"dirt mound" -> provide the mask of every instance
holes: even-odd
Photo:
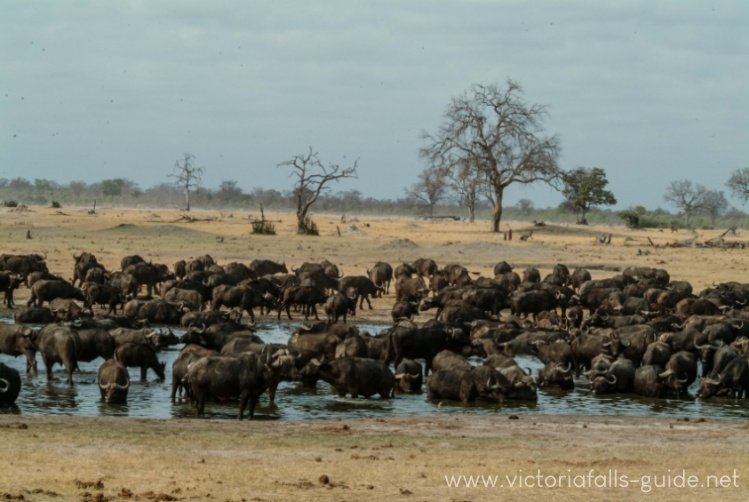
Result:
[[[546,234],[551,235],[576,236],[586,236],[597,237],[603,233],[603,230],[583,225],[571,225],[545,224],[542,226],[537,226],[533,225],[517,228],[513,228],[513,232],[519,235],[533,231],[534,235],[542,235]],[[618,234],[612,234],[615,236]]]
[[[184,235],[191,235],[204,234],[205,232],[170,224],[154,225],[140,225],[128,223],[123,223],[100,231],[105,232],[124,235],[127,234],[136,234],[161,236]]]
[[[407,238],[398,239],[392,240],[380,246],[380,249],[388,250],[397,249],[412,249],[420,247],[416,243],[411,240]]]

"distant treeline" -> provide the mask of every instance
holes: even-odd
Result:
[[[50,205],[91,207],[96,200],[98,207],[128,207],[183,208],[184,193],[171,183],[164,183],[143,189],[135,182],[122,178],[108,179],[91,183],[80,181],[61,183],[44,179],[27,180],[23,178],[0,178],[0,200],[5,204]],[[217,189],[199,187],[190,195],[193,208],[243,210],[256,213],[261,205],[267,210],[294,210],[295,202],[292,191],[256,188],[246,193],[235,181],[223,181]],[[430,214],[423,202],[406,195],[396,199],[380,199],[363,196],[357,189],[321,195],[314,207],[315,212],[350,214],[369,214],[418,217]],[[626,224],[639,227],[682,228],[681,216],[660,208],[652,210],[639,206],[624,211],[593,209],[587,216],[589,224]],[[574,224],[577,216],[563,205],[551,208],[535,208],[532,201],[523,198],[516,206],[505,208],[503,216],[505,220],[543,221]],[[708,215],[695,215],[689,223],[696,228],[749,228],[749,215],[733,208],[713,221]],[[456,202],[448,200],[436,206],[433,215],[438,216],[450,216],[467,217],[467,211]],[[480,202],[477,207],[476,220],[489,220],[492,212],[488,203]]]

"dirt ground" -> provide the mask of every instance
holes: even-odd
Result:
[[[523,500],[531,498],[629,500],[648,492],[659,499],[692,499],[747,500],[749,481],[749,421],[614,417],[480,416],[451,417],[436,416],[368,420],[288,421],[146,420],[121,418],[33,417],[0,414],[0,500],[396,500]],[[503,222],[503,229],[513,228],[513,241],[487,232],[488,224],[360,216],[314,215],[322,234],[318,237],[296,236],[292,214],[267,214],[277,227],[277,236],[250,235],[250,220],[258,215],[239,212],[140,210],[99,208],[94,216],[82,208],[53,209],[33,207],[23,210],[0,209],[1,253],[43,253],[52,271],[72,278],[73,253],[92,251],[107,268],[118,269],[121,256],[134,253],[164,264],[208,253],[220,263],[270,257],[294,266],[326,258],[340,265],[345,275],[363,274],[378,259],[395,264],[424,256],[433,258],[441,265],[459,262],[477,274],[490,275],[493,264],[504,259],[518,269],[536,265],[544,275],[557,263],[590,268],[595,277],[611,276],[629,264],[667,268],[673,279],[689,280],[697,291],[721,281],[749,281],[747,250],[740,249],[670,248],[662,245],[695,237],[705,242],[723,231],[634,231],[622,227],[534,226],[524,222]],[[358,312],[358,321],[387,321],[394,296],[374,300],[374,310]],[[486,476],[476,488],[449,488],[445,476]],[[740,231],[727,239],[745,242],[748,237]],[[611,244],[598,244],[598,236],[611,234]],[[29,296],[23,288],[16,293],[19,304]],[[534,229],[531,239],[520,241],[519,235]],[[483,487],[495,477],[496,487]]]

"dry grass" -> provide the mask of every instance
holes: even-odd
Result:
[[[251,220],[259,215],[238,212],[194,211],[188,215],[198,221],[186,222],[181,211],[167,210],[99,209],[96,215],[88,215],[83,208],[54,209],[31,207],[26,212],[0,207],[0,231],[4,237],[3,253],[37,252],[46,256],[50,270],[72,277],[72,254],[84,251],[92,252],[109,268],[118,269],[121,257],[128,254],[139,254],[156,262],[171,264],[180,259],[210,254],[220,263],[235,261],[249,262],[254,258],[272,258],[296,267],[305,261],[317,261],[326,258],[341,266],[345,274],[363,274],[375,261],[384,260],[395,264],[424,256],[434,258],[439,264],[462,263],[474,272],[490,276],[494,263],[505,260],[518,269],[536,265],[544,275],[557,263],[591,268],[594,277],[611,276],[614,270],[634,265],[668,268],[672,278],[690,280],[697,291],[716,282],[735,280],[749,268],[749,259],[746,251],[691,248],[651,248],[647,238],[659,245],[690,238],[692,234],[686,231],[630,230],[623,227],[552,225],[535,229],[532,239],[524,242],[518,238],[523,231],[532,228],[527,222],[503,222],[503,228],[513,228],[515,237],[512,241],[504,241],[501,234],[488,233],[486,223],[417,220],[408,218],[359,217],[342,224],[339,215],[315,215],[321,233],[319,237],[297,236],[294,214],[270,213],[265,216],[277,226],[277,236],[251,235]],[[610,245],[597,244],[597,235],[610,233],[613,237]],[[721,234],[720,230],[699,232],[701,238],[706,240]],[[649,255],[638,255],[638,250],[648,251]],[[30,228],[32,239],[24,238]]]
[[[196,420],[157,421],[115,418],[23,417],[0,415],[3,459],[0,463],[0,499],[22,500],[362,500],[484,500],[553,497],[560,500],[596,497],[614,500],[640,498],[639,487],[615,490],[535,489],[447,489],[445,474],[505,474],[528,473],[575,474],[616,469],[631,476],[686,471],[697,476],[731,473],[737,467],[741,489],[655,490],[657,498],[746,500],[749,476],[746,452],[749,445],[748,425],[735,421],[683,422],[676,419],[549,417],[430,417],[386,420],[283,422],[279,423]],[[557,263],[593,268],[594,277],[613,275],[613,270],[632,265],[667,267],[673,278],[690,280],[697,290],[722,281],[746,281],[749,261],[745,250],[649,248],[648,237],[658,244],[689,238],[688,232],[631,231],[621,227],[551,226],[536,230],[531,241],[521,242],[516,238],[529,225],[510,221],[516,237],[511,243],[486,231],[487,225],[394,218],[363,217],[343,223],[337,215],[316,215],[320,237],[297,237],[292,214],[267,214],[276,225],[277,236],[251,235],[251,214],[195,211],[189,214],[199,221],[185,222],[180,211],[101,209],[91,216],[82,208],[46,209],[33,207],[26,211],[0,210],[4,253],[42,253],[53,271],[71,277],[73,253],[93,252],[109,268],[118,269],[121,256],[134,253],[164,263],[209,253],[220,263],[270,257],[294,265],[326,258],[341,266],[345,274],[362,274],[378,259],[396,263],[427,255],[441,264],[460,262],[474,272],[489,275],[495,262],[505,260],[517,267],[538,266],[544,275]],[[362,315],[367,319],[388,319],[393,293]],[[610,246],[596,244],[597,235],[613,233]],[[702,234],[704,240],[719,235],[717,231]],[[638,255],[638,249],[651,251],[647,256]],[[18,293],[19,304],[27,292]]]
[[[737,469],[739,488],[652,489],[656,498],[747,500],[746,477],[749,473],[745,455],[749,442],[746,425],[738,422],[684,422],[679,420],[641,418],[521,417],[514,421],[499,415],[492,417],[432,417],[371,420],[284,422],[280,423],[195,420],[131,420],[118,418],[0,417],[5,455],[0,498],[23,495],[26,500],[253,500],[499,500],[522,500],[550,496],[557,500],[596,498],[627,501],[641,496],[639,484],[617,489],[537,488],[510,488],[504,476],[568,475],[607,475],[610,469],[627,476],[680,474],[682,470],[703,480],[709,475],[730,475]],[[447,488],[444,476],[461,475],[500,475],[498,488]]]

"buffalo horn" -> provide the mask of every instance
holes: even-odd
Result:
[[[406,377],[406,373],[398,373],[394,375],[395,380],[396,379],[404,379]]]
[[[616,384],[617,383],[617,379],[616,375],[612,374],[608,374],[610,375],[607,375],[607,381],[612,385]]]
[[[659,374],[658,373],[659,378],[666,378],[674,373],[672,369],[669,369],[665,371]]]
[[[110,386],[118,390],[127,390],[129,387],[129,380],[127,380],[126,384],[122,385],[115,382],[111,383]]]
[[[531,368],[527,367],[525,368],[527,376],[532,376],[532,372]]]
[[[699,350],[702,350],[710,348],[718,348],[714,346],[708,343],[709,344],[698,344],[696,340],[694,342],[694,347]]]
[[[562,372],[565,373],[570,373],[572,369],[572,365],[569,361],[566,367],[567,368],[563,368],[559,362],[557,365],[557,369]]]
[[[488,390],[496,390],[500,388],[500,384],[498,383],[492,384],[491,382],[491,378],[490,376],[487,380],[486,386]]]
[[[0,379],[0,393],[7,393],[10,388],[10,383],[7,379],[1,378]]]

